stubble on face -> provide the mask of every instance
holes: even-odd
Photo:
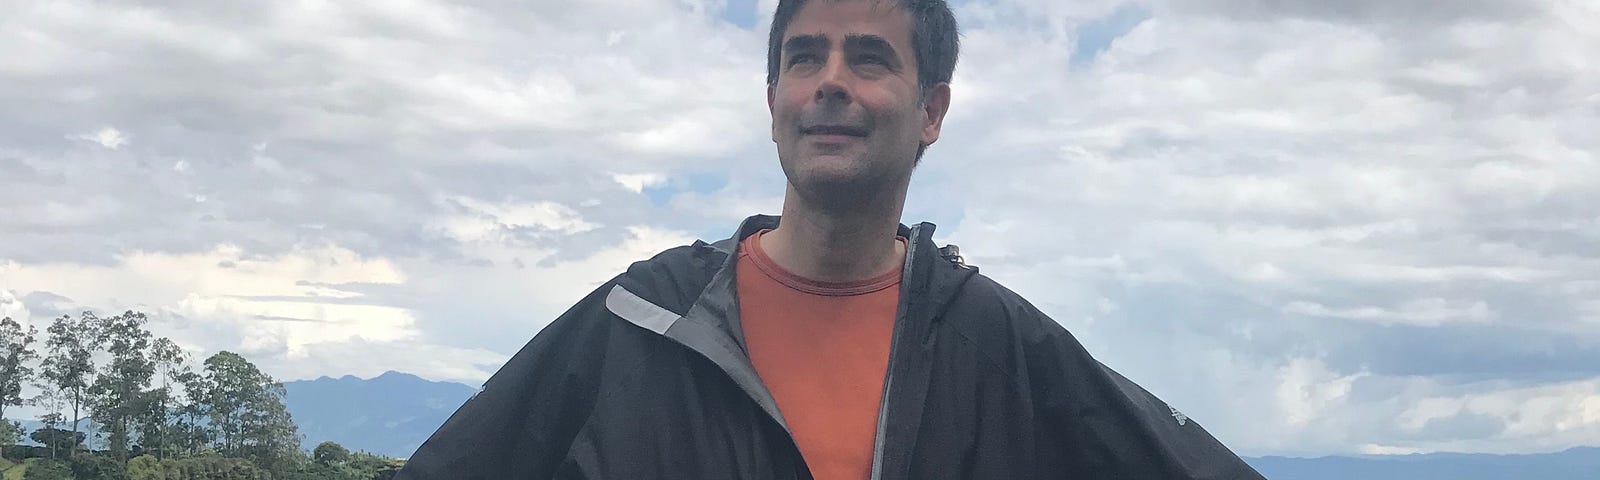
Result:
[[[884,194],[903,193],[912,171],[927,115],[922,110],[915,57],[910,40],[910,16],[893,1],[847,1],[811,0],[795,15],[785,33],[777,84],[768,90],[773,122],[773,136],[789,186],[811,204],[833,208],[850,208]]]

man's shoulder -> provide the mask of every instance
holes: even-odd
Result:
[[[720,248],[702,241],[697,241],[691,244],[674,247],[662,251],[649,258],[632,263],[623,274],[618,277],[616,283],[631,292],[662,307],[679,314],[685,313],[694,300],[710,281],[729,254]]]
[[[1067,330],[1020,294],[989,276],[979,273],[972,276],[945,310],[943,321],[949,326],[960,330],[964,336],[986,348],[1009,347],[1044,342],[1055,336],[1072,336]]]
[[[1031,318],[1042,314],[1024,297],[991,277],[982,273],[975,273],[966,281],[959,294],[952,300],[951,310],[961,310],[969,316],[980,313],[988,317],[1004,317],[1011,320],[1017,317]]]

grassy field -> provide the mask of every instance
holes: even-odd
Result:
[[[15,464],[7,460],[0,460],[0,471],[4,471],[3,480],[22,480],[26,467],[25,465]]]

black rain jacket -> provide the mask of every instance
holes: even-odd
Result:
[[[638,263],[586,297],[539,333],[417,450],[396,477],[401,480],[600,479],[811,479],[779,408],[750,363],[740,326],[734,276],[739,239],[778,224],[778,217],[756,216],[745,221],[733,238],[671,249]],[[1258,479],[1262,477],[1192,420],[1091,357],[1068,331],[1016,294],[962,263],[952,248],[941,249],[932,242],[933,224],[924,223],[899,231],[910,240],[875,443],[871,479]]]

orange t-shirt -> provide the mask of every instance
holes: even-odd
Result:
[[[761,250],[759,239],[765,231],[747,237],[741,244],[736,273],[741,324],[754,368],[776,401],[811,472],[817,480],[862,480],[870,476],[877,422],[899,297],[900,267],[858,282],[832,283],[809,280],[782,269]]]

